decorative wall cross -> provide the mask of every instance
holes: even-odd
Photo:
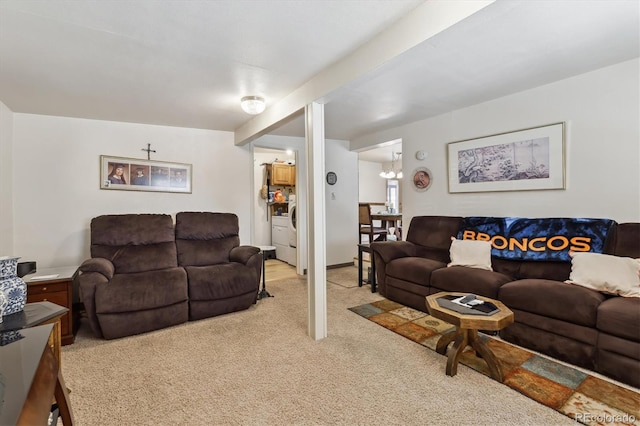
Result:
[[[146,149],[141,149],[142,151],[146,151],[148,155],[148,160],[150,160],[150,154],[151,152],[156,153],[156,151],[150,149],[150,143],[148,143]]]

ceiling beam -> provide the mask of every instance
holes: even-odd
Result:
[[[297,89],[265,110],[262,114],[254,117],[235,130],[234,135],[235,144],[241,146],[269,132],[290,116],[299,113],[309,104],[320,99],[335,90],[382,65],[388,61],[450,27],[494,2],[496,0],[428,0],[356,50],[331,66],[323,70]]]

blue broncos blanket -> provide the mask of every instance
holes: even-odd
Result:
[[[612,219],[561,218],[524,218],[468,217],[463,220],[463,225],[457,237],[459,239],[466,239],[492,241],[492,256],[506,259],[523,260],[570,261],[568,251],[602,253],[610,231],[615,223]]]

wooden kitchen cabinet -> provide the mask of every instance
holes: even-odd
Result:
[[[274,163],[271,166],[271,176],[270,185],[278,185],[295,186],[295,166],[286,164]]]
[[[48,301],[57,305],[68,308],[68,311],[62,316],[60,326],[61,330],[62,346],[74,343],[74,321],[78,321],[78,314],[74,315],[72,307],[73,287],[73,278],[78,267],[63,267],[59,268],[40,269],[35,273],[26,275],[23,279],[27,285],[27,303]]]

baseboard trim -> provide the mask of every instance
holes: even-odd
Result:
[[[356,266],[352,263],[351,262],[347,263],[337,264],[331,265],[327,265],[326,270],[335,269],[344,267],[349,266]],[[303,271],[303,275],[307,275],[307,270],[306,267]]]
[[[348,266],[353,266],[353,263],[349,262],[347,263],[338,264],[332,265],[327,265],[326,269],[329,270],[329,269],[333,269],[340,268]]]

